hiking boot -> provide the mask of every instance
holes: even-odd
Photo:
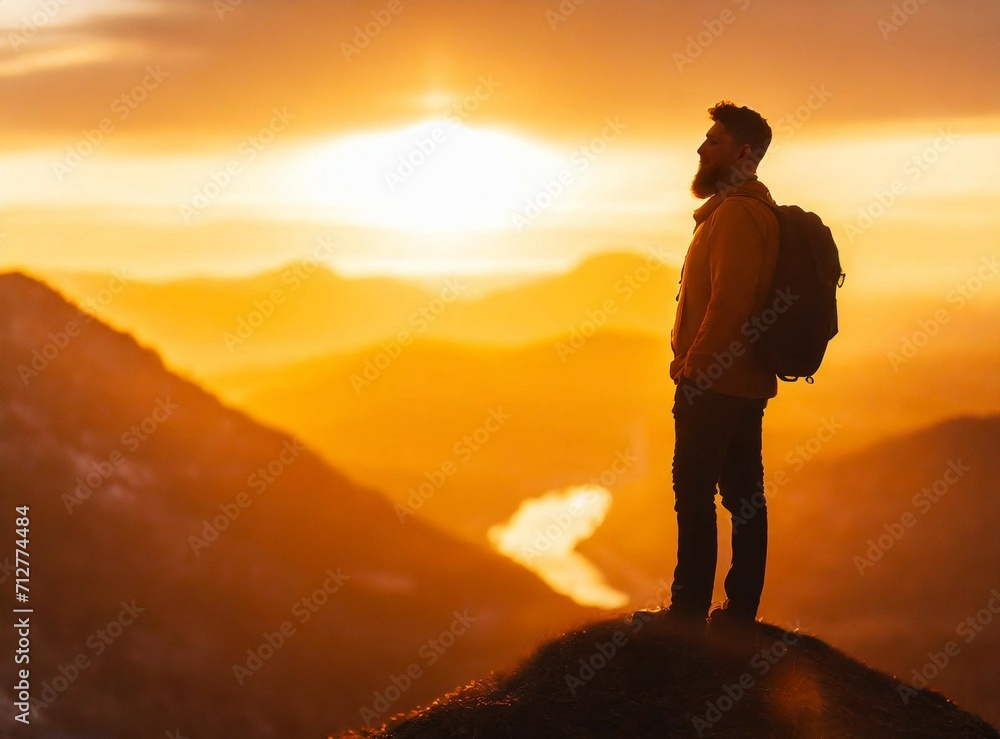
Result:
[[[731,628],[741,628],[746,629],[752,627],[756,622],[755,616],[747,613],[741,612],[731,607],[728,600],[722,606],[711,611],[709,618],[710,625],[714,627]]]
[[[673,631],[690,635],[704,635],[707,628],[707,622],[704,616],[700,616],[690,612],[671,607],[654,610],[635,611],[630,618],[630,622],[634,624],[641,624],[635,629],[644,628],[657,632],[664,631]]]

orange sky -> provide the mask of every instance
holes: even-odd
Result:
[[[823,125],[997,114],[1000,83],[1000,7],[992,0],[921,3],[897,30],[879,29],[879,21],[893,22],[892,2],[835,0],[792,1],[661,2],[657,0],[565,0],[426,0],[305,2],[245,1],[142,0],[90,2],[91,14],[59,9],[26,44],[13,40],[11,33],[27,38],[22,22],[40,11],[41,1],[4,2],[5,41],[0,66],[4,104],[0,128],[7,149],[27,141],[60,143],[106,115],[110,103],[140,79],[146,65],[159,65],[171,79],[128,123],[128,135],[149,135],[182,148],[211,137],[224,144],[241,136],[274,106],[289,105],[301,114],[297,136],[409,122],[430,112],[420,94],[433,90],[471,91],[480,76],[492,76],[503,89],[476,118],[480,124],[512,123],[544,136],[586,136],[607,116],[617,116],[634,126],[633,131],[655,140],[697,124],[706,106],[720,97],[739,99],[774,115],[795,109],[811,86],[826,84],[840,94],[837,106],[824,115]],[[347,59],[340,45],[353,42],[355,27],[372,20],[372,12],[389,11],[390,21],[364,50]],[[689,41],[713,25],[722,32],[689,64],[677,64]],[[93,48],[89,57],[67,51]],[[560,7],[574,9],[559,20]]]
[[[871,276],[884,273],[902,248],[929,262],[930,275],[947,268],[935,244],[957,228],[966,258],[980,256],[999,235],[1000,53],[1000,6],[994,0],[920,3],[748,0],[669,2],[646,0],[392,0],[381,2],[94,0],[85,4],[5,0],[0,21],[0,142],[0,266],[108,270],[127,262],[145,275],[255,271],[303,255],[316,235],[288,238],[276,224],[308,222],[345,243],[333,267],[404,272],[564,266],[595,250],[662,248],[677,260],[684,251],[694,201],[687,192],[709,105],[726,96],[759,109],[775,127],[775,142],[760,171],[780,202],[798,202],[821,213],[841,240],[868,246],[857,258]],[[462,123],[447,148],[398,195],[386,192],[386,175],[433,123],[458,114]],[[604,135],[600,152],[547,213],[519,229],[516,219],[578,152]],[[241,169],[211,206],[186,219],[183,210],[237,158]],[[859,218],[893,182],[901,189],[887,216],[858,234]],[[252,255],[212,242],[206,230],[233,224],[226,241],[246,241]],[[160,245],[136,256],[132,233],[137,223],[148,230],[141,240]],[[273,141],[246,156],[248,144],[268,128]],[[267,244],[247,221],[266,221]]]

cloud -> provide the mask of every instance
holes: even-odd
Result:
[[[0,115],[0,131],[10,148],[65,144],[106,115],[109,104],[136,84],[146,65],[162,65],[172,79],[119,133],[147,147],[187,149],[224,146],[239,139],[271,108],[284,105],[300,113],[296,136],[410,123],[423,116],[422,102],[434,91],[460,95],[474,87],[480,75],[493,75],[503,86],[479,116],[484,125],[518,125],[560,139],[589,136],[609,114],[629,123],[632,137],[654,139],[702,122],[706,107],[722,97],[737,99],[776,116],[795,109],[813,85],[827,84],[837,95],[816,126],[918,118],[996,115],[998,97],[982,92],[1000,87],[1000,51],[993,42],[1000,29],[1000,6],[990,0],[928,3],[893,19],[894,5],[861,1],[732,0],[716,5],[635,0],[572,4],[534,0],[386,0],[382,2],[297,0],[96,2],[87,13],[58,0],[56,14],[26,43],[13,44],[30,7],[43,7],[37,0],[9,8],[0,58],[0,94],[8,103]]]

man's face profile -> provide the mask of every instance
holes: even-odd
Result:
[[[706,134],[706,138],[697,151],[700,159],[699,167],[692,182],[691,191],[698,198],[707,198],[717,193],[723,185],[733,179],[741,148],[727,132],[722,122],[715,122]]]

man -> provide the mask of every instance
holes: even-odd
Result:
[[[761,450],[762,417],[768,399],[777,395],[777,378],[755,361],[750,320],[762,308],[771,286],[779,244],[777,219],[766,202],[774,203],[755,171],[771,140],[771,128],[757,112],[724,100],[709,110],[713,123],[697,152],[701,162],[690,188],[696,197],[709,200],[694,212],[695,231],[685,259],[671,343],[674,355],[669,374],[677,385],[674,399],[675,439],[673,481],[678,530],[678,555],[667,615],[704,624],[712,599],[717,557],[716,485],[724,506],[733,516],[732,562],[725,581],[726,604],[712,613],[712,623],[749,624],[755,621],[763,587],[767,545],[767,512],[764,498]]]

